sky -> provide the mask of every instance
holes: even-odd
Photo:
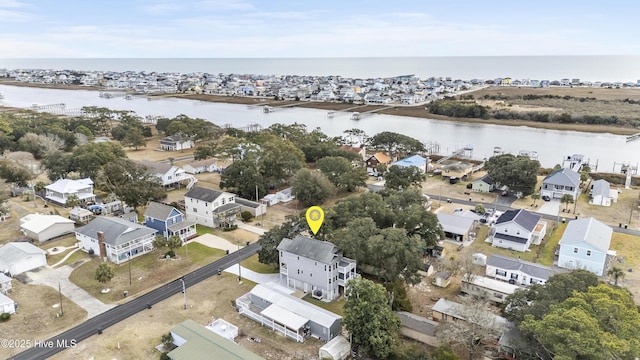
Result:
[[[356,57],[576,55],[640,55],[640,44],[637,17],[640,12],[640,2],[632,0],[593,1],[557,0],[516,1],[472,0],[445,1],[411,0],[392,1],[360,0],[283,1],[279,0],[30,0],[0,0],[0,58],[267,58]]]

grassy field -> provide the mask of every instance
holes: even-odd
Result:
[[[266,264],[260,263],[258,260],[258,253],[241,262],[242,266],[256,272],[265,274],[269,274],[278,273],[279,271],[278,269]]]
[[[344,302],[345,304],[344,298],[339,299],[341,300],[330,302],[325,302],[315,299],[309,294],[302,298],[305,301],[324,309],[344,317]]]

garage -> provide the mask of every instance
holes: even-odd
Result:
[[[46,252],[43,250],[29,243],[23,242],[10,242],[1,247],[0,248],[0,272],[14,276],[47,265],[46,256]]]

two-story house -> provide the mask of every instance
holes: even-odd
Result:
[[[605,272],[605,268],[613,231],[611,227],[593,218],[582,218],[584,219],[573,220],[569,222],[559,242],[560,247],[558,261],[558,266],[563,268],[572,269],[585,269],[594,273],[599,276],[603,276]]]
[[[80,201],[84,203],[95,201],[95,196],[93,192],[93,181],[89,178],[75,180],[69,179],[61,179],[49,185],[45,186],[45,197],[47,200],[60,205],[65,206],[68,199],[74,194]]]
[[[240,211],[240,205],[235,202],[235,194],[199,187],[192,187],[185,195],[185,211],[187,219],[201,225],[214,228],[219,227],[227,227],[235,224],[236,218]]]
[[[478,192],[492,192],[495,188],[495,182],[487,175],[473,181],[472,184],[472,190]]]
[[[593,205],[604,206],[610,206],[612,201],[617,203],[618,195],[617,190],[611,191],[610,187],[610,183],[605,180],[601,179],[592,182],[590,191],[589,196],[590,196],[589,203]]]
[[[185,221],[183,214],[174,207],[155,202],[150,202],[144,214],[145,221],[144,225],[157,230],[159,235],[161,235],[167,238],[174,235],[178,235],[183,242],[197,235],[195,223],[194,221]]]
[[[169,163],[163,163],[145,160],[141,160],[141,164],[148,168],[150,172],[159,178],[163,187],[176,187],[186,182],[189,189],[197,180],[192,175],[188,174],[182,169]]]
[[[194,144],[192,137],[179,134],[175,135],[171,136],[160,139],[160,144],[162,149],[168,151],[175,151],[193,148]]]
[[[376,172],[378,164],[383,164],[388,165],[392,160],[388,155],[382,152],[378,152],[368,158],[365,162],[366,166],[366,170],[369,172]]]
[[[580,174],[568,168],[562,168],[554,171],[544,178],[540,192],[542,197],[548,197],[552,199],[559,199],[566,194],[572,195],[574,200],[578,198],[580,181]]]
[[[280,278],[285,278],[288,287],[299,289],[311,293],[313,297],[325,301],[332,301],[338,298],[344,291],[347,281],[356,278],[356,261],[343,257],[340,250],[333,243],[312,239],[299,235],[292,239],[284,238],[278,246],[280,269]]]
[[[149,252],[153,250],[153,241],[157,233],[157,230],[120,218],[99,216],[94,219],[86,225],[76,229],[75,233],[79,248],[87,252],[98,255],[102,258],[107,257],[109,261],[119,264]]]
[[[512,284],[524,285],[526,286],[534,284],[545,284],[550,277],[560,272],[560,270],[532,262],[501,255],[493,254],[488,257],[486,264],[486,276],[501,280],[506,281]]]
[[[541,216],[529,212],[523,209],[518,210],[509,210],[503,213],[496,221],[491,231],[492,241],[493,246],[510,249],[523,252],[527,250],[532,243],[539,244],[546,234],[546,222],[541,221]]]
[[[402,159],[391,164],[391,166],[398,166],[403,168],[407,168],[412,166],[418,168],[422,174],[426,173],[429,161],[428,159],[418,155],[415,155]]]

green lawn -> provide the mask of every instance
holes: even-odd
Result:
[[[543,242],[540,246],[542,250],[538,259],[538,262],[542,264],[547,266],[551,266],[555,258],[555,248],[558,244],[566,228],[567,223],[561,223],[554,229],[548,229],[549,233]]]
[[[344,316],[344,311],[343,307],[345,302],[343,297],[339,300],[331,302],[325,302],[314,299],[311,295],[306,295],[303,300],[319,307],[341,316]]]
[[[77,261],[88,257],[89,255],[85,252],[81,250],[78,250],[69,257],[64,263],[59,266],[62,266],[72,264]],[[70,250],[63,253],[55,255],[47,255],[47,261],[50,266],[55,264],[64,258],[69,252],[74,250]]]
[[[196,229],[197,235],[212,234],[213,234],[213,229],[200,225],[201,224],[196,224]]]
[[[258,273],[269,274],[278,273],[280,269],[274,268],[270,265],[260,263],[258,260],[258,253],[245,260],[242,262],[242,266]]]

